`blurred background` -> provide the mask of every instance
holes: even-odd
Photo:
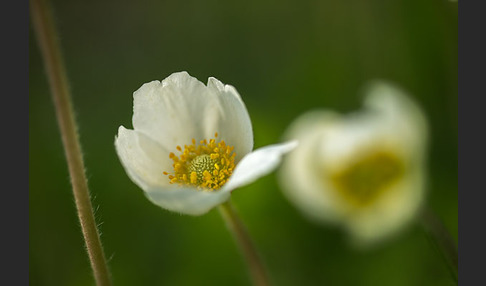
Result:
[[[204,216],[192,217],[169,212],[151,204],[125,173],[114,150],[114,138],[120,124],[131,129],[132,93],[146,82],[163,79],[174,72],[185,70],[206,84],[209,75],[236,87],[245,103],[252,120],[256,148],[278,142],[289,123],[304,112],[314,108],[330,108],[344,113],[361,108],[361,89],[368,80],[379,78],[394,82],[406,90],[426,112],[430,126],[428,206],[437,214],[457,243],[458,231],[457,147],[458,99],[458,3],[443,0],[347,1],[149,1],[91,1],[54,0],[52,4],[70,82],[90,188],[106,254],[115,285],[251,285],[242,259],[216,208]],[[274,173],[232,193],[232,199],[261,253],[275,285],[453,285],[446,266],[427,239],[418,223],[412,225],[398,237],[368,251],[357,251],[346,244],[345,233],[338,228],[315,225],[307,220],[282,196]],[[29,272],[31,285],[94,285],[89,262],[85,251],[50,93],[35,36],[31,27],[29,34]]]

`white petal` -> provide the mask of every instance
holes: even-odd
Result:
[[[163,171],[168,171],[172,170],[172,162],[168,156],[168,151],[164,150],[158,143],[143,134],[133,130],[128,130],[120,126],[118,134],[115,140],[115,144],[118,155],[129,177],[142,189],[149,200],[161,207],[176,212],[191,215],[200,215],[207,212],[212,208],[226,201],[230,197],[230,192],[222,190],[212,192],[200,191],[194,188],[171,185],[166,175],[163,175]]]
[[[230,85],[225,85],[211,76],[208,80],[208,88],[211,92],[207,95],[216,98],[210,101],[215,106],[208,111],[204,120],[205,134],[208,138],[212,138],[215,132],[219,133],[219,139],[225,140],[227,145],[235,147],[234,152],[236,153],[235,162],[239,162],[243,157],[253,149],[253,133],[250,118],[246,108],[240,96],[234,87]]]
[[[212,98],[207,95],[208,91],[206,86],[195,78],[190,76],[187,72],[174,73],[161,82],[157,81],[153,81],[145,84],[134,92],[134,112],[132,120],[134,129],[145,134],[158,142],[168,150],[173,150],[178,145],[190,144],[192,139],[201,140],[206,139],[203,132],[205,114],[207,114],[207,110],[212,105],[207,101]]]
[[[237,188],[251,183],[261,177],[268,174],[276,168],[280,162],[284,154],[291,151],[298,145],[297,141],[293,141],[284,143],[271,145],[260,148],[246,155],[239,163],[236,167],[229,181],[223,186],[223,190],[233,190]]]
[[[282,164],[278,177],[283,192],[290,202],[294,203],[302,213],[311,219],[317,222],[334,222],[342,218],[343,214],[340,210],[339,202],[332,190],[327,187],[322,180],[317,152],[322,141],[327,139],[323,136],[323,131],[339,122],[339,115],[333,112],[316,110],[305,114],[301,116],[293,122],[287,130],[284,138],[288,140],[295,139],[299,140],[299,144],[297,148],[288,154]]]
[[[182,146],[191,144],[193,138],[197,141],[214,138],[217,131],[219,140],[224,140],[229,145],[235,147],[236,162],[253,149],[253,135],[251,123],[248,113],[244,104],[235,88],[229,85],[224,85],[215,78],[209,78],[207,86],[185,72],[179,72],[171,75],[161,82],[155,81],[145,84],[134,93],[134,112],[132,121],[135,130],[142,132],[155,140],[168,150],[174,152],[177,145]]]
[[[406,93],[395,86],[381,81],[375,81],[367,86],[367,95],[365,99],[365,105],[370,113],[375,113],[380,122],[375,124],[379,129],[376,142],[381,137],[381,141],[393,142],[394,146],[402,156],[409,169],[402,180],[392,189],[388,190],[380,199],[369,208],[349,219],[347,223],[349,230],[354,234],[356,244],[371,244],[397,233],[416,216],[425,198],[426,177],[425,156],[427,145],[427,125],[425,115],[415,103],[410,100]]]
[[[147,190],[146,195],[148,199],[157,205],[168,210],[189,215],[201,215],[207,212],[214,207],[225,202],[230,196],[230,192],[223,190],[209,192],[196,190],[195,188],[175,187],[169,188],[152,188]]]
[[[421,110],[408,98],[404,92],[394,86],[381,81],[377,81],[367,86],[364,109],[346,115],[342,115],[340,120],[336,120],[333,124],[327,126],[321,130],[325,139],[320,146],[319,155],[324,156],[320,159],[324,164],[335,166],[339,164],[346,165],[350,160],[354,160],[365,151],[371,151],[377,147],[384,148],[399,149],[405,157],[414,159],[423,157],[427,141],[427,131],[426,120]]]
[[[348,229],[353,235],[353,242],[358,246],[369,246],[384,239],[393,235],[396,235],[419,214],[420,209],[423,205],[425,199],[424,194],[426,181],[424,166],[420,165],[403,179],[394,189],[387,191],[387,195],[383,197],[374,205],[360,213],[358,213],[345,222]]]
[[[368,85],[366,90],[367,94],[365,101],[365,106],[372,112],[376,112],[377,117],[381,118],[381,122],[385,123],[382,128],[384,133],[389,137],[398,138],[405,150],[410,150],[407,154],[411,156],[416,155],[422,157],[427,144],[428,136],[428,132],[427,121],[423,112],[416,103],[411,100],[404,91],[389,83],[382,81],[374,81]]]
[[[384,82],[378,81],[368,86],[364,109],[344,116],[321,129],[322,135],[326,139],[321,141],[317,155],[323,169],[331,168],[339,169],[356,161],[370,152],[381,150],[391,150],[398,153],[408,161],[423,160],[427,141],[427,129],[425,117],[416,105],[400,90]]]
[[[156,142],[142,133],[133,130],[129,130],[120,125],[118,132],[118,136],[115,137],[115,145],[117,153],[125,170],[130,178],[140,187],[145,190],[152,186],[166,186],[169,182],[167,176],[163,175],[163,171],[172,171],[172,162],[169,158],[169,153]]]

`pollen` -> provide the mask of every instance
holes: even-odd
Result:
[[[163,174],[167,176],[171,184],[187,185],[194,186],[200,190],[211,191],[221,188],[229,179],[235,167],[235,158],[236,154],[233,146],[226,145],[225,140],[217,141],[218,133],[215,133],[215,138],[200,140],[198,145],[196,140],[192,139],[190,145],[184,145],[184,150],[179,146],[174,147],[179,151],[179,155],[170,152],[169,157],[173,162],[173,173],[164,171]]]

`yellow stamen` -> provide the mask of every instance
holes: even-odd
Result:
[[[194,172],[191,172],[190,180],[191,184],[196,184],[197,182],[197,173],[193,171]]]
[[[235,166],[234,160],[236,155],[233,151],[234,147],[225,145],[227,144],[223,140],[217,144],[216,139],[212,138],[201,140],[197,146],[196,141],[193,137],[191,145],[184,145],[184,149],[176,145],[176,149],[182,153],[179,157],[171,152],[168,157],[173,160],[173,174],[164,171],[163,174],[168,176],[171,184],[190,185],[196,186],[199,189],[210,190],[216,190],[222,187],[228,180]],[[219,135],[216,131],[215,138]]]

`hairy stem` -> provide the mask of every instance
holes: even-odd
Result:
[[[31,18],[41,52],[44,62],[51,91],[66,157],[72,184],[74,197],[78,215],[88,254],[94,274],[97,285],[111,285],[111,281],[94,216],[90,198],[80,144],[78,137],[77,129],[72,106],[67,77],[64,66],[57,34],[53,22],[51,12],[47,3],[42,0],[30,0],[30,6]]]
[[[268,286],[269,284],[268,278],[264,266],[252,241],[243,223],[239,217],[236,210],[230,201],[227,202],[219,206],[219,210],[226,224],[236,241],[245,259],[252,279],[255,285],[260,286]]]

